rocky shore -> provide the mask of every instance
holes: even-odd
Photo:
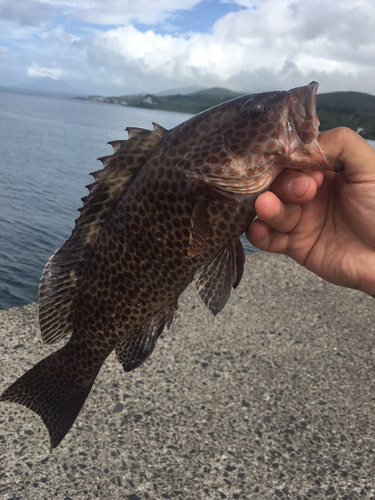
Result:
[[[149,361],[133,372],[125,374],[113,355],[107,360],[75,425],[57,449],[50,451],[47,432],[39,418],[24,408],[8,404],[0,404],[0,499],[117,499],[142,500],[179,499],[183,500],[218,499],[375,499],[375,301],[362,293],[330,285],[283,256],[258,253],[247,257],[244,278],[225,309],[216,318],[205,308],[193,286],[183,295],[172,328],[165,332]],[[42,345],[38,329],[36,304],[0,311],[0,390],[57,347]]]

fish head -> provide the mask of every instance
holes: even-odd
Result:
[[[209,184],[226,191],[244,194],[259,194],[267,189],[279,173],[285,168],[298,169],[306,168],[340,171],[343,167],[342,163],[332,158],[323,151],[317,139],[318,135],[319,120],[316,114],[316,98],[318,83],[313,82],[308,85],[285,91],[270,92],[240,97],[207,111],[207,121],[216,119],[218,124],[216,129],[210,129],[210,133],[188,150],[178,167],[185,172],[187,176]],[[223,119],[219,118],[222,106]]]

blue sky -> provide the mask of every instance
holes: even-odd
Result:
[[[375,3],[371,0],[333,0],[329,2],[301,0],[38,0],[0,0],[0,85],[30,85],[44,77],[65,81],[79,92],[109,95],[162,91],[166,89],[196,86],[204,88],[219,86],[243,92],[284,89],[306,84],[313,80],[320,81],[322,93],[337,90],[354,90],[375,94],[375,38],[373,34],[375,23]]]
[[[153,28],[159,33],[167,33],[167,32],[175,29],[181,33],[192,32],[210,33],[215,22],[230,12],[237,12],[246,8],[233,2],[224,3],[217,0],[205,0],[199,3],[198,3],[191,9],[181,9],[172,12],[171,16],[168,20],[170,24],[166,26],[164,22],[161,23]],[[135,23],[135,26],[142,31],[149,29],[149,26]]]

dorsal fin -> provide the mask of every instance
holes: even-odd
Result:
[[[41,280],[39,291],[39,318],[43,341],[47,343],[53,343],[67,335],[72,331],[72,327],[76,303],[87,261],[98,234],[111,209],[117,202],[128,186],[137,168],[144,162],[161,139],[168,131],[157,124],[153,124],[153,131],[136,128],[128,128],[129,139],[110,142],[115,152],[111,155],[99,158],[103,164],[103,169],[92,173],[96,181],[88,187],[89,195],[81,199],[85,204],[78,210],[81,212],[71,236],[66,242],[51,258],[45,267]]]

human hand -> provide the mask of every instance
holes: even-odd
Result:
[[[286,254],[311,271],[332,283],[361,290],[375,298],[375,150],[362,138],[350,129],[342,127],[319,134],[319,141],[324,151],[343,162],[345,166],[343,172],[321,171],[302,172],[286,169],[275,180],[269,191],[260,195],[256,201],[255,206],[259,219],[252,221],[247,230],[246,235],[251,244],[263,250],[276,253]]]

